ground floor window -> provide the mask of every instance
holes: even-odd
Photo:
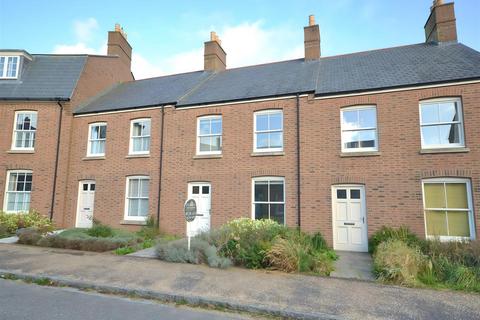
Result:
[[[439,179],[429,179],[423,181],[423,194],[426,231],[427,237],[437,237],[444,240],[464,238],[473,239],[474,237],[472,200],[470,180],[466,179],[443,178]]]
[[[125,220],[144,220],[148,217],[149,209],[149,183],[150,181],[148,176],[134,176],[130,177],[127,177],[126,191],[125,212]]]
[[[271,219],[281,224],[285,224],[285,187],[284,189],[285,182],[283,177],[262,177],[260,178],[254,178],[253,181],[252,194],[253,202],[252,206],[253,216],[254,219]]]
[[[25,170],[17,170],[15,171],[7,171],[7,177],[6,188],[4,206],[4,211],[13,213],[29,211],[30,207],[30,198],[32,186],[32,172]]]

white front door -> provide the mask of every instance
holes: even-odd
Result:
[[[347,185],[343,186],[332,186],[333,228],[334,250],[355,251],[365,252],[368,251],[368,241],[366,213],[365,191],[364,186],[358,185]]]
[[[76,221],[76,228],[88,228],[92,227],[93,221],[94,206],[95,188],[95,181],[89,181],[80,181],[79,185],[78,198],[77,214]]]
[[[211,185],[208,183],[188,183],[188,199],[194,199],[196,203],[197,207],[197,216],[193,222],[187,224],[187,232],[190,236],[194,236],[204,231],[209,231],[210,229],[211,198]]]

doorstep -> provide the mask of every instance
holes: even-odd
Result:
[[[339,251],[335,251],[339,258],[335,262],[335,270],[331,274],[332,277],[350,279],[354,279],[368,281],[375,281],[375,278],[372,272],[373,270],[373,261],[371,256],[369,253],[359,252]]]
[[[130,254],[127,254],[127,256],[133,257],[148,258],[152,259],[156,259],[157,257],[155,253],[155,246],[153,246],[153,247],[137,251]]]

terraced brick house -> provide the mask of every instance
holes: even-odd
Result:
[[[435,0],[425,26],[425,43],[326,57],[321,56],[319,27],[312,17],[304,30],[305,56],[299,59],[239,68],[227,68],[227,56],[216,33],[205,43],[204,70],[187,73],[119,83],[72,109],[73,116],[62,129],[70,140],[64,144],[60,162],[66,166],[58,174],[56,202],[63,207],[54,218],[60,226],[89,227],[92,216],[113,226],[134,229],[144,224],[148,216],[154,216],[164,231],[177,234],[187,233],[182,209],[187,198],[196,200],[200,215],[191,226],[191,232],[196,233],[216,227],[236,217],[267,218],[310,232],[320,231],[337,250],[368,251],[368,236],[384,225],[395,226],[405,225],[422,237],[439,237],[444,240],[474,239],[479,235],[480,171],[480,126],[480,53],[458,42],[453,4]],[[21,167],[33,172],[30,206],[45,212],[50,202],[41,200],[39,188],[51,191],[51,174],[40,172],[45,178],[38,178],[28,164]],[[13,109],[8,114],[3,111],[1,120],[14,122]],[[2,136],[17,135],[11,127],[3,128]],[[5,189],[4,198],[9,197],[6,179],[0,176]],[[0,145],[8,151],[15,138]],[[11,169],[8,164],[2,174],[7,175]]]

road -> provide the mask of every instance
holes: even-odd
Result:
[[[95,319],[102,320],[133,319],[138,320],[155,319],[168,320],[172,319],[199,320],[207,319],[211,320],[228,319],[254,319],[247,316],[188,307],[162,304],[152,301],[128,298],[81,291],[75,289],[40,286],[35,284],[29,284],[18,281],[6,280],[0,280],[0,320],[25,320],[29,319],[44,320],[58,320],[62,319],[75,320]]]

